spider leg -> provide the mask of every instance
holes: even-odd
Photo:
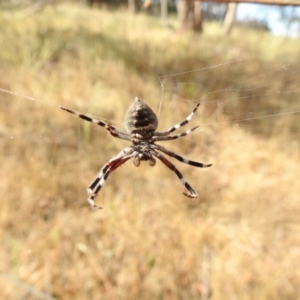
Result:
[[[197,167],[203,168],[212,166],[212,164],[204,164],[199,162],[193,161],[186,159],[167,149],[159,145],[153,144],[155,145],[151,145],[151,147],[152,149],[161,151],[169,156],[174,158],[183,163]]]
[[[105,127],[107,124],[104,122],[95,118],[91,118],[91,117],[85,115],[73,110],[71,110],[67,108],[60,106],[59,106],[61,109],[66,111],[74,115],[75,116],[80,118],[84,120],[89,122],[94,123],[100,126]]]
[[[155,137],[151,140],[153,140],[153,142],[159,141],[163,141],[174,140],[187,135],[199,128],[199,126],[197,126],[191,129],[186,130],[186,131],[176,135],[172,136],[161,136]]]
[[[106,127],[106,128],[113,137],[119,138],[125,140],[131,141],[131,135],[125,132],[123,132],[114,127],[109,124]]]
[[[105,128],[112,136],[127,140],[130,140],[130,135],[127,133],[122,131],[110,124],[108,124],[103,121],[93,118],[90,117],[73,110],[63,107],[60,106],[61,109],[66,111],[72,114],[76,117],[78,117],[84,120],[98,125]]]
[[[88,195],[88,201],[91,206],[97,208],[102,208],[95,204],[94,199],[98,194],[100,190],[103,186],[109,175],[109,174],[115,170],[135,155],[136,155],[136,151],[133,151],[133,149],[129,147],[128,147],[123,150],[117,155],[108,161],[102,168],[95,179],[93,181],[87,189]]]
[[[177,176],[181,181],[186,188],[190,193],[190,195],[189,195],[185,193],[183,194],[191,198],[196,198],[198,195],[193,189],[180,172],[170,161],[161,154],[157,152],[154,150],[152,150],[151,153],[153,155],[163,162],[162,163],[175,173]]]
[[[200,103],[198,103],[194,109],[187,117],[185,120],[171,127],[166,131],[164,132],[156,132],[155,131],[154,136],[166,136],[173,132],[174,131],[185,125],[190,121],[200,105]]]

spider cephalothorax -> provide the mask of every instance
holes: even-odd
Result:
[[[158,122],[157,116],[148,105],[136,97],[133,103],[128,110],[125,121],[127,132],[121,131],[115,127],[100,120],[93,118],[87,116],[72,110],[62,107],[62,109],[82,119],[99,125],[105,128],[112,136],[133,142],[132,144],[124,149],[116,156],[109,160],[103,167],[88,188],[88,201],[91,206],[100,208],[95,204],[94,199],[98,194],[110,174],[129,159],[133,158],[133,164],[138,167],[141,161],[148,161],[150,166],[154,166],[156,162],[155,158],[158,158],[166,166],[175,173],[190,193],[190,194],[183,193],[189,197],[194,198],[198,196],[197,194],[174,165],[164,156],[159,152],[162,152],[184,163],[200,168],[213,166],[210,164],[205,164],[185,159],[173,152],[168,150],[161,146],[156,144],[157,141],[162,141],[173,140],[187,135],[198,128],[199,126],[194,127],[176,135],[171,136],[170,134],[181,127],[185,125],[190,121],[200,104],[199,102],[190,115],[183,121],[171,127],[167,131],[161,132],[157,132]]]

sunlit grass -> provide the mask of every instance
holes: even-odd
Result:
[[[57,299],[200,299],[205,287],[203,273],[210,271],[210,282],[213,299],[299,299],[300,272],[295,264],[300,260],[299,217],[299,129],[294,114],[269,125],[266,120],[232,126],[227,122],[233,113],[264,111],[275,108],[279,111],[296,109],[299,102],[298,72],[276,73],[285,57],[290,64],[299,64],[299,46],[294,40],[280,44],[282,39],[265,34],[262,43],[254,32],[236,29],[228,40],[223,37],[218,24],[207,24],[204,37],[162,29],[159,20],[143,15],[132,17],[124,11],[91,10],[69,5],[57,5],[23,20],[6,19],[0,20],[3,29],[0,34],[0,88],[35,98],[35,101],[0,92],[1,187],[0,234],[2,245],[0,251],[1,273],[11,277],[1,277],[0,299],[35,299],[30,290],[17,284],[16,279]],[[177,75],[175,84],[172,79],[160,78],[165,92],[160,115],[161,130],[185,118],[197,101],[204,100],[193,123],[204,129],[183,140],[168,143],[167,147],[189,158],[214,164],[212,168],[202,170],[175,163],[199,194],[194,201],[183,196],[181,183],[171,172],[159,163],[152,169],[146,163],[137,169],[129,162],[112,174],[96,201],[105,210],[93,211],[87,206],[85,189],[104,163],[129,143],[110,137],[105,130],[74,118],[59,109],[61,105],[116,122],[116,126],[122,128],[125,112],[135,96],[139,96],[157,111],[162,98],[160,83],[157,76],[204,68],[233,60],[240,56],[254,58],[208,71],[202,77],[200,72]],[[246,86],[256,87],[252,101],[236,101],[244,96]],[[289,95],[275,94],[260,96],[258,90],[295,91]],[[230,92],[210,93],[233,85],[239,87]],[[177,81],[197,84],[176,85]],[[262,79],[259,75],[273,70]],[[221,111],[214,101],[223,104]]]

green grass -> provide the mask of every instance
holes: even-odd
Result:
[[[131,16],[125,11],[92,10],[65,4],[47,8],[40,13],[24,19],[0,18],[0,88],[37,99],[33,101],[0,91],[1,110],[0,117],[1,162],[0,259],[0,299],[38,299],[24,283],[57,299],[200,299],[205,287],[203,273],[208,273],[213,299],[299,299],[300,272],[297,263],[300,259],[299,220],[300,207],[299,198],[299,127],[297,114],[289,114],[283,117],[256,119],[260,116],[298,110],[299,104],[299,41],[274,37],[269,34],[236,28],[229,38],[223,38],[219,24],[207,23],[202,37],[161,28],[160,21],[145,15]],[[159,163],[152,169],[146,163],[136,168],[129,162],[112,174],[96,200],[105,210],[93,211],[87,206],[85,189],[104,163],[129,143],[111,138],[105,130],[76,119],[59,109],[61,105],[116,122],[122,128],[125,113],[135,96],[139,96],[157,111],[162,98],[160,84],[156,75],[170,75],[195,69],[199,70],[161,79],[165,87],[160,118],[160,130],[185,118],[199,100],[202,104],[191,126],[200,124],[202,130],[181,140],[168,143],[166,147],[188,158],[214,164],[212,168],[200,170],[174,162],[200,195],[193,201],[183,196],[181,183],[172,173]],[[243,122],[228,122],[239,117]],[[244,57],[239,62],[224,64]],[[177,20],[170,20],[176,29]],[[255,120],[245,122],[249,115]],[[216,68],[204,69],[219,64]]]

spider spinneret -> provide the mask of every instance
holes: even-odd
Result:
[[[167,131],[161,132],[157,132],[158,122],[157,116],[148,105],[136,97],[133,103],[129,108],[125,118],[126,133],[113,126],[102,121],[63,107],[60,108],[84,120],[98,125],[103,127],[114,137],[130,141],[132,144],[124,149],[117,155],[108,161],[103,167],[87,189],[88,193],[88,201],[91,206],[97,208],[102,208],[95,204],[94,199],[102,188],[110,173],[114,171],[132,157],[134,166],[139,167],[141,161],[147,161],[152,168],[156,163],[156,158],[160,160],[163,164],[176,174],[190,194],[183,193],[188,197],[193,198],[197,197],[197,194],[179,171],[161,152],[176,159],[181,162],[196,167],[204,168],[212,166],[212,164],[205,164],[186,159],[167,149],[154,142],[163,141],[174,140],[187,135],[196,130],[199,126],[194,127],[176,135],[169,135],[174,131],[187,124],[192,118],[201,103],[198,103],[194,110],[189,114],[185,120],[171,127]]]

